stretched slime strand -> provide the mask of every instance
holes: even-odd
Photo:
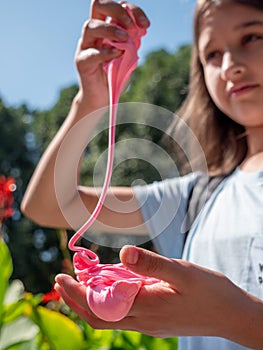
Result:
[[[79,238],[83,236],[83,235],[94,222],[97,218],[102,208],[110,183],[113,167],[115,143],[115,131],[117,114],[118,104],[122,89],[125,83],[129,78],[133,71],[136,67],[138,62],[138,57],[137,52],[140,46],[140,37],[146,34],[146,30],[137,26],[132,12],[125,4],[121,5],[126,9],[132,19],[135,25],[128,31],[129,37],[126,43],[118,43],[105,39],[104,43],[124,51],[122,56],[114,59],[103,66],[107,74],[109,93],[110,108],[109,121],[108,152],[107,166],[105,178],[101,193],[96,206],[90,217],[83,225],[73,236],[69,242],[68,247],[73,251],[82,253],[84,252],[90,257],[90,264],[95,264],[99,263],[99,259],[95,253],[86,248],[77,246],[75,245]]]
[[[81,247],[75,245],[79,238],[83,236],[83,235],[94,222],[98,216],[102,208],[109,186],[111,178],[113,166],[114,157],[115,139],[115,128],[117,112],[117,104],[112,103],[113,99],[111,97],[110,102],[109,130],[108,151],[108,156],[106,172],[105,178],[101,194],[99,198],[96,206],[94,210],[89,218],[82,226],[73,236],[69,242],[68,247],[73,251],[79,252],[81,253],[85,252],[88,256],[90,260],[90,264],[94,263],[95,264],[99,263],[99,259],[97,255],[93,252],[87,248]],[[110,93],[110,97],[112,94],[112,87],[109,83]]]

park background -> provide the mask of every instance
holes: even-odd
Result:
[[[1,233],[13,260],[3,245],[0,260],[1,277],[0,290],[0,326],[3,332],[0,338],[0,350],[62,349],[61,344],[54,342],[54,334],[41,325],[38,320],[46,317],[50,325],[50,315],[39,311],[43,305],[46,309],[66,317],[77,326],[80,331],[76,337],[80,349],[156,349],[175,349],[176,340],[159,340],[127,333],[108,333],[108,344],[106,333],[95,333],[68,310],[63,309],[60,301],[50,299],[43,302],[43,296],[51,292],[55,274],[62,271],[71,273],[71,257],[66,245],[67,239],[72,233],[61,229],[52,229],[41,227],[22,215],[20,205],[25,189],[39,158],[65,118],[77,89],[77,74],[74,64],[74,52],[81,30],[82,25],[89,13],[89,1],[46,1],[44,2],[11,0],[0,4],[0,42],[1,46],[0,67],[0,174],[14,178],[16,189],[14,193],[13,215],[2,223]],[[142,0],[136,2],[148,15],[152,24],[139,52],[140,57],[139,66],[135,72],[128,90],[121,98],[121,102],[141,102],[164,108],[169,111],[176,111],[187,94],[191,38],[191,26],[194,1],[180,0],[166,0],[158,1]],[[116,174],[114,178],[117,185],[129,185],[141,174],[143,166],[144,181],[148,183],[159,179],[155,170],[139,161],[125,164]],[[89,147],[88,152],[90,156],[82,171],[82,181],[86,184],[92,184],[92,168],[100,154],[105,150],[107,135],[103,132]],[[163,147],[163,135],[157,130],[146,128],[142,130],[134,125],[117,131],[117,141],[136,137],[145,138]],[[119,251],[91,243],[103,262],[117,262]],[[10,291],[13,282],[22,281],[8,307],[2,302]],[[22,320],[29,322],[20,326],[24,337],[10,338],[10,334],[19,328],[15,322]],[[37,327],[26,338],[24,328],[32,330],[32,326]],[[67,343],[63,349],[72,349],[73,343]],[[14,314],[12,309],[21,311]],[[9,276],[11,281],[5,286]],[[31,316],[36,312],[39,316]],[[57,320],[54,324],[59,328]]]

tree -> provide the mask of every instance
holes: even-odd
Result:
[[[189,65],[191,50],[190,44],[179,48],[178,52],[170,53],[163,49],[150,53],[146,58],[145,63],[134,72],[130,88],[123,98],[123,101],[141,101],[150,103],[167,109],[173,112],[179,107],[187,95],[189,79]]]
[[[33,115],[26,105],[15,108],[5,106],[4,102],[0,100],[0,116],[1,120],[0,137],[1,142],[0,155],[0,174],[14,177],[16,185],[16,191],[14,192],[15,200],[14,207],[15,211],[13,217],[8,219],[2,228],[3,231],[13,257],[14,267],[12,278],[18,278],[22,280],[28,290],[36,292],[49,289],[49,277],[50,273],[55,270],[59,271],[60,266],[57,261],[50,261],[45,265],[42,264],[43,249],[36,249],[36,230],[39,229],[35,224],[23,216],[20,211],[20,203],[30,177],[39,158],[39,152],[36,147],[35,140],[35,135],[32,129]]]
[[[72,86],[62,89],[59,95],[57,103],[49,110],[39,111],[35,111],[34,114],[33,130],[36,137],[37,148],[39,149],[40,153],[43,153],[47,146],[54,136],[66,117],[69,111],[72,101],[78,90],[78,85],[72,85]]]

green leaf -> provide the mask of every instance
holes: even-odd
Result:
[[[155,338],[150,336],[144,335],[142,335],[141,341],[141,345],[147,350],[176,350],[177,348],[177,338]]]
[[[32,313],[33,308],[40,304],[42,299],[41,295],[34,295],[30,293],[24,293],[24,288],[20,281],[14,280],[8,288],[5,297],[3,311],[3,323],[6,324],[12,322],[22,316],[27,316]]]
[[[116,331],[108,330],[93,330],[92,335],[90,334],[90,337],[86,340],[85,349],[90,350],[106,349],[109,350],[111,349],[110,345],[114,340],[116,335]]]
[[[5,295],[4,302],[5,305],[13,303],[19,300],[24,297],[25,289],[23,284],[21,280],[16,279],[11,281],[8,287]]]
[[[130,331],[121,331],[120,333],[120,337],[122,341],[122,345],[118,343],[120,342],[116,341],[116,345],[119,345],[125,346],[125,349],[130,350],[140,349],[141,338],[141,334],[136,332]]]
[[[49,348],[45,349],[40,349],[37,345],[36,339],[34,338],[31,340],[22,342],[9,346],[2,350],[50,350]]]
[[[4,299],[10,277],[12,273],[12,262],[10,254],[8,249],[4,241],[0,237],[0,329],[3,322],[3,307]]]
[[[25,313],[26,308],[28,308],[28,302],[25,300],[21,299],[20,301],[4,306],[4,312],[3,323],[5,324],[10,323],[24,315]]]
[[[77,325],[71,320],[67,317],[57,312],[47,309],[43,307],[39,306],[34,310],[36,311],[31,317],[34,322],[38,325],[44,337],[46,337],[52,346],[52,349],[57,350],[70,350],[75,349],[82,350],[84,344],[83,337],[81,331]]]
[[[0,340],[0,349],[3,349],[10,348],[10,346],[23,342],[31,340],[34,338],[39,331],[39,329],[32,321],[25,317],[21,317],[13,322],[3,326],[1,331]]]

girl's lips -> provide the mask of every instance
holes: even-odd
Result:
[[[236,84],[238,85],[234,85],[229,91],[229,96],[232,97],[237,97],[247,93],[253,90],[259,86],[258,84]]]

